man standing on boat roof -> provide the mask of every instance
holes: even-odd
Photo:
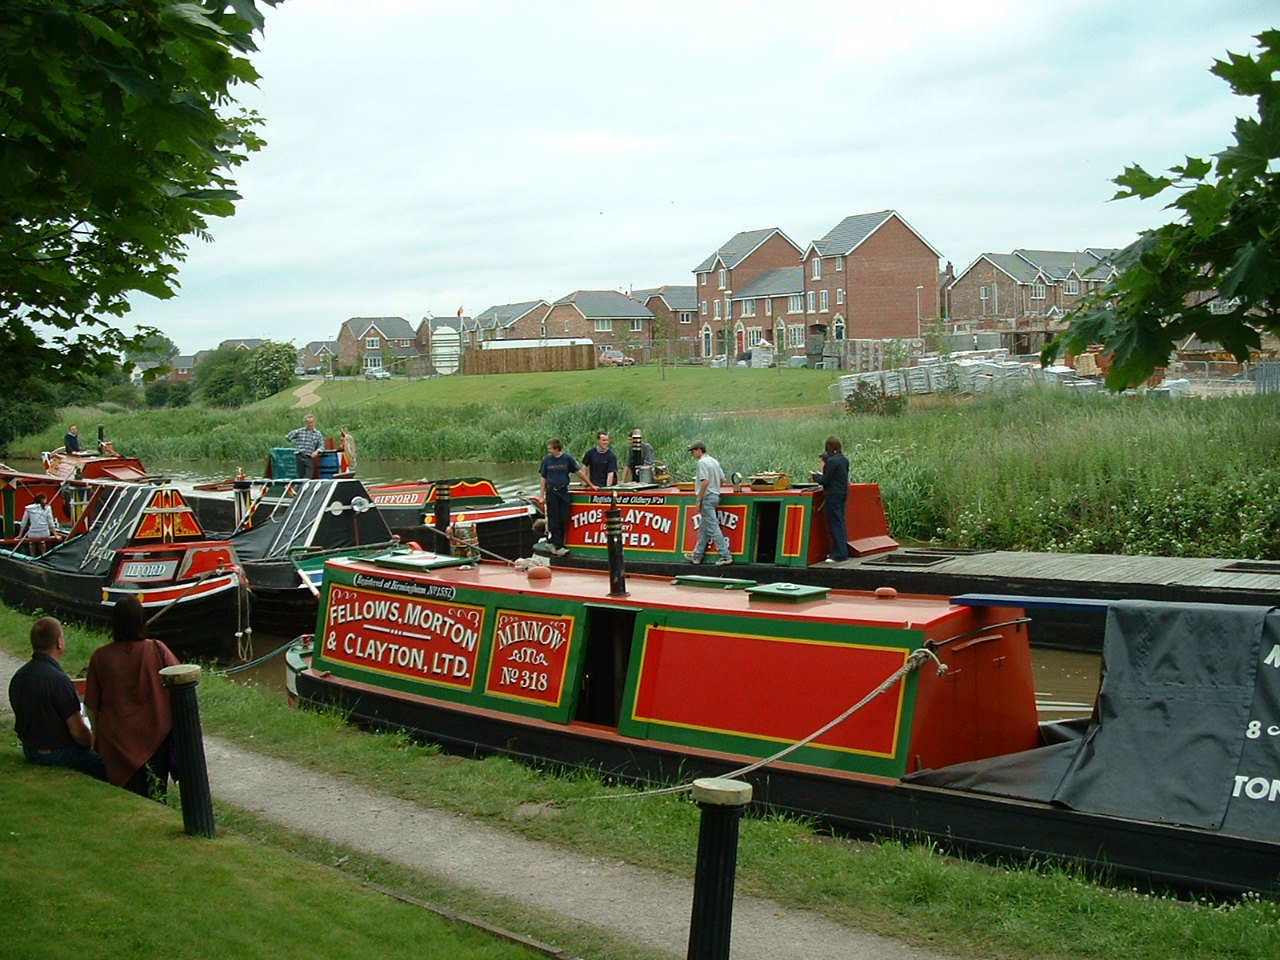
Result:
[[[558,556],[564,556],[569,552],[565,546],[565,541],[571,505],[569,489],[569,480],[572,475],[577,474],[589,488],[595,488],[585,469],[569,454],[564,453],[562,441],[558,438],[552,438],[547,443],[547,454],[540,464],[541,490],[547,517],[550,552]]]
[[[636,428],[631,431],[625,471],[623,477],[623,482],[649,482],[653,480],[653,474],[654,454],[652,446],[644,440],[642,429]]]
[[[607,431],[598,431],[596,445],[588,449],[582,459],[582,464],[588,471],[591,483],[597,486],[613,486],[617,479],[618,463],[616,454],[610,447],[610,438]]]
[[[821,485],[824,491],[823,502],[828,530],[832,543],[826,562],[837,562],[849,559],[848,542],[845,518],[849,484],[849,463],[843,452],[842,442],[839,437],[832,435],[826,438],[823,452],[820,456],[823,470],[811,474],[813,481]]]
[[[706,445],[701,441],[695,441],[687,448],[697,461],[695,481],[695,490],[700,517],[697,541],[693,552],[685,555],[686,559],[695,564],[701,564],[707,547],[714,544],[720,556],[715,565],[729,565],[733,562],[726,538],[721,530],[717,512],[720,501],[720,492],[725,480],[725,475],[718,461],[706,453]]]
[[[40,765],[67,767],[103,780],[107,778],[104,760],[91,749],[92,733],[71,679],[60,664],[66,645],[62,625],[56,618],[46,617],[34,621],[30,636],[33,653],[30,661],[15,672],[9,686],[9,697],[15,718],[15,728],[27,760]]]
[[[316,473],[316,466],[324,440],[323,434],[316,429],[316,418],[314,414],[307,414],[304,418],[304,425],[289,432],[285,438],[294,446],[296,459],[296,473],[299,478],[313,478]]]

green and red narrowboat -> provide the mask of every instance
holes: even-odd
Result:
[[[303,704],[335,704],[356,722],[405,730],[463,752],[504,754],[540,763],[587,767],[633,779],[684,782],[695,776],[738,776],[753,783],[756,802],[860,833],[892,833],[933,840],[970,854],[1074,860],[1122,875],[1189,889],[1274,891],[1280,871],[1280,828],[1260,783],[1280,783],[1280,765],[1270,733],[1257,743],[1228,721],[1189,733],[1194,741],[1235,747],[1192,771],[1151,769],[1152,784],[1134,785],[1135,756],[1160,759],[1189,740],[1161,733],[1162,706],[1118,695],[1120,721],[1107,710],[1075,725],[1042,726],[1037,719],[1026,616],[1013,599],[948,599],[689,575],[670,579],[543,567],[528,569],[420,552],[395,551],[369,559],[333,559],[326,563],[315,643],[288,654],[289,687]],[[1254,631],[1240,668],[1233,709],[1257,687],[1262,731],[1280,728],[1280,671],[1266,667],[1264,638],[1280,636],[1279,616],[1224,607],[1232,630]],[[1176,658],[1146,637],[1143,646],[1160,664],[1206,657],[1196,642],[1175,635]],[[1192,779],[1198,799],[1164,802],[1162,790],[1185,796]],[[1219,622],[1217,609],[1196,615]],[[1269,656],[1280,663],[1280,638]]]

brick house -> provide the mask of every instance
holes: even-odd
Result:
[[[426,325],[420,324],[416,332],[403,317],[380,317],[375,318],[351,318],[343,323],[336,341],[336,364],[343,369],[353,369],[360,372],[384,368],[400,373],[424,373],[430,340],[424,340]]]
[[[484,340],[547,340],[549,333],[545,321],[551,307],[544,299],[525,302],[497,305],[490,307],[472,319],[471,323],[466,325],[470,344],[475,345]]]
[[[702,357],[710,357],[718,353],[739,352],[747,348],[748,320],[754,326],[755,316],[744,317],[734,314],[734,294],[768,271],[794,267],[801,256],[801,249],[777,227],[737,233],[694,268],[698,312],[697,333]]]
[[[1015,354],[1033,354],[1065,328],[1063,318],[1084,298],[1111,281],[1117,272],[1111,260],[1117,251],[1104,248],[1091,248],[1078,252],[1044,251],[1018,249],[1009,254],[983,253],[946,288],[951,318],[956,325],[975,332],[995,330],[1001,333],[1001,344]]]
[[[585,338],[593,341],[598,349],[614,348],[628,350],[648,350],[652,342],[652,327],[654,316],[647,306],[618,291],[576,291],[554,302],[545,318],[546,339],[571,338]]]
[[[170,362],[171,371],[168,377],[171,383],[184,382],[189,382],[193,379],[194,369],[202,355],[208,353],[206,351],[193,355],[177,355]]]
[[[666,341],[665,355],[668,360],[682,359],[702,355],[696,331],[697,307],[696,287],[690,285],[664,285],[659,287],[633,290],[630,297],[647,307],[653,316],[652,337],[655,342]]]
[[[299,353],[299,365],[305,370],[326,373],[331,371],[330,362],[337,364],[338,344],[336,340],[310,341]]]
[[[821,238],[810,243],[803,256],[804,311],[810,338],[806,352],[812,357],[822,355],[821,344],[853,339],[918,339],[924,332],[923,322],[941,314],[938,298],[940,253],[893,209],[845,217]]]
[[[807,327],[803,304],[804,282],[803,267],[795,265],[764,272],[736,291],[731,299],[734,317],[733,338],[735,356],[763,341],[771,342],[780,355],[804,353]]]
[[[268,341],[264,339],[258,338],[235,338],[222,341],[219,345],[218,349],[226,349],[251,351],[256,349]]]

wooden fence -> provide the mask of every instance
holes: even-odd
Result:
[[[465,375],[490,375],[511,373],[550,372],[595,369],[597,350],[593,344],[577,344],[556,346],[551,345],[508,349],[472,349],[462,353],[459,373]]]

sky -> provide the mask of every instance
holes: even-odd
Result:
[[[235,172],[241,196],[235,217],[211,221],[212,242],[192,238],[177,297],[163,302],[138,294],[129,321],[159,328],[186,354],[241,336],[305,343],[333,338],[350,317],[475,315],[494,304],[557,299],[577,290],[624,290],[694,283],[692,269],[739,231],[777,227],[803,249],[847,216],[893,208],[959,272],[984,252],[1126,246],[1140,231],[1171,220],[1162,199],[1113,201],[1113,178],[1133,162],[1153,172],[1227,147],[1236,117],[1253,115],[1254,105],[1208,71],[1215,59],[1256,50],[1255,34],[1280,25],[1274,0],[1024,0],[764,1],[569,1],[289,0],[271,9],[253,62],[263,79],[237,89],[237,100],[263,115],[266,147]]]

